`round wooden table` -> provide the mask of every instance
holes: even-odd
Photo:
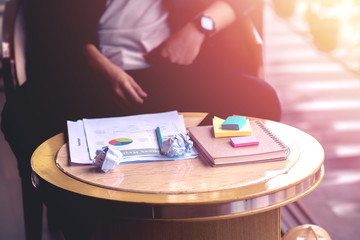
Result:
[[[64,134],[55,135],[38,147],[31,158],[35,184],[45,195],[49,193],[46,186],[51,186],[52,190],[62,194],[71,193],[77,204],[95,198],[101,206],[105,221],[95,235],[99,237],[99,231],[106,232],[107,238],[124,239],[280,239],[280,207],[295,201],[314,190],[320,182],[324,174],[324,150],[314,138],[302,131],[287,125],[262,119],[266,126],[290,147],[290,154],[287,161],[212,167],[200,158],[162,162],[124,164],[107,173],[101,173],[91,166],[68,166],[69,156]],[[204,113],[183,113],[186,126],[196,126],[207,115]],[[96,205],[90,208],[97,209]]]

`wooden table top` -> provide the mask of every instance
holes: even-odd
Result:
[[[320,182],[324,173],[323,164],[324,152],[320,144],[311,136],[293,127],[272,121],[264,120],[265,124],[290,147],[291,151],[287,161],[212,167],[203,160],[198,158],[194,159],[159,162],[123,164],[107,173],[98,172],[93,166],[68,166],[69,155],[63,134],[56,135],[40,145],[34,153],[32,159],[32,167],[38,177],[56,186],[66,190],[87,196],[125,203],[132,205],[145,205],[152,209],[150,214],[140,217],[164,219],[173,218],[178,219],[216,217],[228,215],[246,215],[268,210],[287,204],[311,192]],[[195,126],[207,115],[202,113],[184,113],[186,127]]]

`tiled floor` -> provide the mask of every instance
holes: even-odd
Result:
[[[360,93],[360,78],[347,70],[329,55],[318,51],[312,44],[309,36],[300,31],[306,29],[304,22],[293,18],[285,20],[276,16],[270,8],[265,9],[265,27],[266,59],[265,64],[266,80],[273,84],[279,94],[282,103],[283,111],[282,122],[294,126],[307,132],[313,136],[323,145],[326,154],[325,165],[326,171],[324,180],[316,190],[304,198],[282,210],[284,218],[283,226],[285,230],[293,225],[305,223],[313,223],[325,228],[335,240],[341,240],[358,239],[360,234]],[[0,208],[0,239],[24,240],[20,185],[17,173],[16,162],[8,146],[0,132]],[[5,100],[2,90],[0,96],[0,109]],[[44,239],[51,239],[44,226]]]

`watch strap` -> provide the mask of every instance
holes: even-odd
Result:
[[[194,17],[193,21],[198,30],[202,32],[206,37],[210,37],[214,35],[216,30],[215,25],[215,23],[212,18],[207,15],[203,14],[205,13],[200,13]],[[212,23],[213,28],[211,30],[209,29],[204,28],[202,24],[202,20],[205,18],[209,20],[213,22]]]

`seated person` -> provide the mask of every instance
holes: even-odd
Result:
[[[241,22],[260,1],[244,0],[204,0],[200,1],[184,0],[81,0],[71,1],[27,0],[26,4],[27,42],[27,82],[8,98],[2,114],[2,129],[17,159],[22,180],[25,214],[28,208],[37,211],[31,204],[39,206],[30,183],[30,157],[37,146],[55,134],[66,131],[66,120],[75,120],[83,118],[117,116],[175,110],[182,111],[209,112],[221,117],[237,114],[276,120],[280,120],[280,105],[276,92],[268,83],[256,77],[257,67],[250,62],[251,50],[245,43],[246,34],[241,30]],[[200,22],[203,17],[211,24],[207,31],[202,28]],[[31,215],[24,219],[34,219]]]

